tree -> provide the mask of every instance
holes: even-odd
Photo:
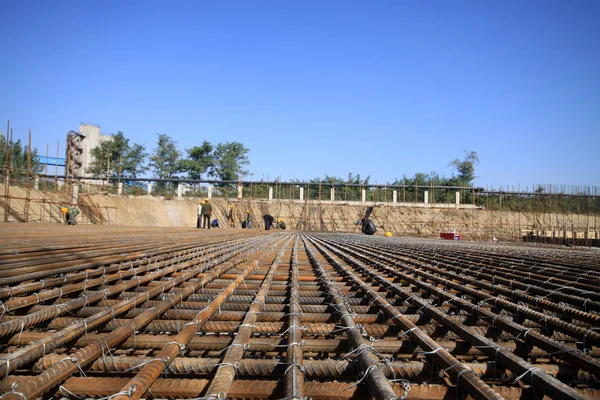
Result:
[[[242,167],[249,164],[247,153],[250,151],[238,142],[218,143],[214,151],[214,164],[210,167],[209,175],[216,177],[221,180],[237,180],[239,176],[245,176],[249,172]]]
[[[179,168],[181,172],[186,172],[189,179],[200,180],[203,175],[214,167],[215,161],[214,155],[213,153],[214,147],[209,141],[204,141],[201,146],[195,146],[190,149],[185,149],[188,155],[186,159],[181,160]]]
[[[128,174],[132,178],[137,178],[139,174],[143,174],[145,172],[149,169],[145,164],[145,161],[149,154],[146,151],[145,145],[139,144],[134,144],[127,153],[127,156],[123,158],[124,169]]]
[[[28,147],[23,145],[19,139],[15,142],[10,140],[7,147],[7,139],[0,133],[0,168],[4,168],[6,165],[6,152],[8,146],[9,154],[9,159],[8,161],[10,166],[13,171],[18,171],[23,172],[27,171],[28,163]],[[42,171],[43,167],[37,158],[38,154],[36,148],[31,150],[31,158],[30,163],[31,173],[38,173]]]
[[[471,186],[475,178],[475,164],[479,164],[479,159],[477,153],[474,151],[465,151],[465,157],[462,161],[458,159],[456,159],[449,163],[449,166],[453,166],[458,171],[458,175],[456,178],[455,184],[460,185]]]
[[[150,166],[152,169],[156,178],[163,179],[175,179],[179,171],[181,154],[177,147],[177,143],[166,134],[157,134],[158,136],[157,148],[153,152],[150,158]],[[167,187],[163,182],[159,182],[157,186],[161,188]]]
[[[144,164],[147,155],[144,145],[136,144],[129,146],[129,140],[122,131],[118,131],[118,133],[113,135],[110,140],[102,141],[99,146],[92,149],[91,153],[93,158],[87,172],[99,177],[101,170],[103,176],[118,177],[120,166],[121,178],[134,178],[148,169]]]

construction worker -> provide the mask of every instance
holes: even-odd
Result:
[[[377,230],[375,225],[371,219],[364,220],[364,218],[361,220],[362,224],[362,232],[367,235],[373,235]]]
[[[202,215],[201,211],[203,202],[201,201],[197,206],[197,228],[201,228],[202,226]]]
[[[61,213],[63,214],[65,222],[65,224],[68,224],[68,208],[66,207],[62,207],[61,209]]]
[[[216,218],[214,219],[213,219],[210,225],[213,228],[219,228],[219,222],[217,218]]]
[[[278,218],[276,227],[279,229],[281,229],[285,230],[287,228],[286,224],[283,220],[282,218]]]
[[[250,209],[247,210],[246,221],[246,228],[252,228],[252,215]]]
[[[77,206],[73,205],[68,208],[67,217],[67,224],[70,225],[76,225],[76,218],[77,216],[80,212]]]
[[[209,229],[211,228],[210,223],[210,218],[212,214],[212,206],[209,201],[207,198],[201,208],[201,212],[203,219],[203,225],[205,229]]]
[[[263,217],[263,219],[265,223],[265,230],[270,230],[271,226],[272,225],[274,221],[274,217],[273,216],[269,214],[265,214]]]
[[[229,207],[227,222],[230,227],[235,227],[234,223],[233,210],[233,204],[230,204]]]

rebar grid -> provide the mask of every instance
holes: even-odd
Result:
[[[0,341],[0,391],[5,399],[32,399],[42,397],[138,399],[143,398],[251,399],[448,398],[593,398],[598,396],[599,354],[600,255],[586,251],[565,251],[414,240],[341,234],[299,233],[258,234],[232,230],[202,232],[192,229],[156,229],[97,227],[6,226],[0,243]]]

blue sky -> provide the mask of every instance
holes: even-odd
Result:
[[[132,141],[154,149],[158,132],[170,135],[182,150],[207,140],[212,142],[241,141],[248,149],[254,179],[280,176],[283,180],[358,173],[380,183],[426,171],[449,176],[454,172],[447,164],[467,150],[476,150],[481,160],[476,170],[478,186],[530,185],[538,183],[600,185],[600,1],[593,0],[472,1],[184,1],[165,2],[137,1],[24,1],[3,3],[0,30],[0,128],[4,134],[10,118],[15,137],[26,138],[27,129],[32,128],[33,144],[43,154],[48,143],[54,156],[58,140],[63,150],[65,134],[85,120],[99,124],[104,134],[122,130]]]

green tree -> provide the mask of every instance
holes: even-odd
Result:
[[[91,152],[93,158],[87,172],[99,177],[101,170],[103,176],[107,176],[117,178],[120,170],[122,178],[135,178],[148,169],[144,164],[148,155],[145,151],[145,146],[140,144],[129,145],[129,139],[125,137],[124,132],[118,131],[118,133],[111,136],[111,140],[102,141],[99,146],[95,147]]]
[[[12,170],[15,171],[23,172],[27,171],[29,154],[28,153],[28,147],[23,145],[20,139],[16,141],[9,141],[7,146],[7,140],[0,132],[0,168],[6,167],[6,157],[7,147],[9,152],[9,159],[8,161]],[[33,174],[43,172],[43,166],[37,158],[39,152],[34,147],[31,151],[30,167]]]
[[[127,153],[126,157],[123,158],[123,162],[124,170],[127,171],[128,177],[135,178],[144,173],[149,169],[147,165],[145,165],[145,161],[148,157],[148,153],[146,151],[145,145],[135,143]]]
[[[211,176],[216,177],[221,180],[237,180],[239,176],[245,176],[249,172],[243,169],[244,166],[249,165],[247,154],[250,151],[242,145],[244,144],[237,142],[218,143],[214,151],[214,162],[210,169],[209,174]]]
[[[177,148],[177,143],[166,134],[157,134],[158,136],[157,148],[155,149],[150,157],[150,166],[153,172],[155,178],[164,179],[176,179],[179,171],[181,153]],[[163,182],[159,182],[157,186],[164,189],[167,185]]]
[[[207,173],[210,169],[214,167],[215,161],[213,152],[215,147],[208,141],[203,141],[202,146],[195,146],[190,149],[186,149],[187,157],[186,159],[181,160],[179,168],[181,172],[185,172],[188,178],[197,180],[201,179],[203,174]]]
[[[475,178],[475,165],[479,163],[479,159],[477,153],[474,151],[465,151],[465,157],[462,161],[458,159],[456,159],[449,163],[449,166],[453,166],[457,170],[458,174],[455,178],[454,184],[457,185],[471,186]]]

